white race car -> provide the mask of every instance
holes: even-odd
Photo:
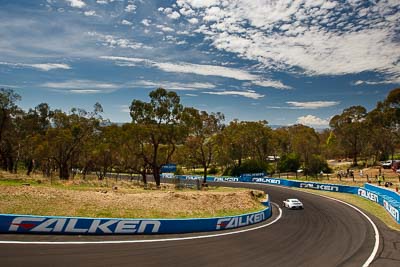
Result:
[[[291,209],[303,209],[303,205],[302,202],[301,202],[297,199],[287,199],[283,201],[283,206],[288,208]]]

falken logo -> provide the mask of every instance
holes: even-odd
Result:
[[[279,184],[282,182],[279,180],[268,178],[253,178],[252,181],[255,182],[267,183],[272,184]]]
[[[384,208],[390,213],[393,218],[395,218],[398,222],[400,219],[399,210],[397,209],[388,202],[389,201],[383,200]]]
[[[216,227],[216,230],[227,229],[235,228],[243,226],[245,226],[260,222],[264,220],[265,220],[265,216],[264,212],[260,212],[260,213],[253,214],[245,216],[229,218],[224,218],[218,219]]]
[[[15,217],[13,220],[9,228],[9,232],[38,232],[69,233],[110,234],[114,233],[121,234],[131,234],[148,232],[157,233],[161,225],[161,222],[156,220],[109,220],[105,221],[99,219],[91,220],[90,225],[86,222],[86,227],[83,227],[82,223],[88,219],[66,218],[56,218],[24,217]]]
[[[186,176],[185,179],[188,180],[198,180],[202,178],[201,176]]]
[[[339,190],[338,186],[324,185],[320,184],[306,183],[301,183],[300,186],[300,188],[307,188],[319,190],[330,191],[334,191],[338,192]]]
[[[359,188],[358,191],[358,195],[365,198],[375,202],[379,204],[378,195],[361,188]]]
[[[215,180],[213,181],[218,182],[225,182],[223,181],[232,182],[238,182],[239,180],[239,178],[229,177],[217,177],[213,179]]]

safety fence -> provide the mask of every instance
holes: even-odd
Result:
[[[0,233],[21,233],[26,234],[30,233],[43,234],[62,234],[97,235],[120,234],[173,234],[199,232],[205,232],[236,228],[250,225],[261,222],[270,218],[272,214],[271,207],[269,200],[266,200],[261,203],[266,207],[258,212],[251,213],[234,216],[207,218],[179,219],[134,219],[112,218],[95,218],[73,217],[49,216],[16,215],[12,214],[0,214]]]

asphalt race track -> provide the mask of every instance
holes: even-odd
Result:
[[[223,236],[198,239],[157,242],[110,244],[15,244],[0,244],[0,266],[164,266],[362,266],[371,255],[375,244],[375,234],[372,226],[365,217],[350,207],[336,201],[305,193],[275,186],[231,184],[233,186],[241,186],[262,189],[268,192],[272,201],[282,206],[282,201],[289,197],[299,198],[304,204],[305,210],[291,210],[283,209],[282,217],[271,225],[251,231]],[[400,233],[390,230],[376,218],[370,216],[379,229],[380,239],[378,252],[371,266],[400,266]],[[176,237],[171,235],[143,236],[84,237],[80,236],[3,235],[0,240],[55,241],[147,240]],[[276,206],[273,211],[274,215],[269,221],[273,221],[280,214]],[[194,235],[183,235],[186,237]]]

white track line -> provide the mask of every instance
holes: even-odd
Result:
[[[366,261],[362,266],[363,267],[368,267],[372,262],[374,260],[379,248],[379,245],[380,235],[377,227],[370,217],[358,208],[344,201],[340,200],[330,197],[309,192],[305,192],[318,196],[320,196],[336,201],[346,205],[349,206],[357,211],[365,217],[369,222],[372,226],[374,230],[375,234],[375,244],[372,252],[369,257]],[[306,191],[301,191],[304,192]]]
[[[358,208],[344,201],[333,198],[328,196],[322,195],[317,194],[312,192],[297,190],[294,188],[283,186],[269,184],[263,184],[269,186],[276,187],[293,190],[298,192],[302,192],[325,198],[339,202],[348,206],[354,209],[364,216],[369,222],[374,230],[375,236],[375,244],[372,252],[369,257],[366,261],[362,266],[363,267],[368,267],[372,262],[375,258],[379,248],[380,236],[378,229],[374,222],[373,222],[371,218]],[[256,183],[258,184],[262,184],[264,183]],[[250,184],[255,184],[253,183],[247,183]],[[323,191],[326,192],[328,191]]]
[[[279,211],[279,215],[272,222],[259,226],[252,228],[235,231],[223,233],[206,235],[189,237],[166,238],[164,239],[142,240],[132,240],[110,241],[69,241],[71,242],[65,241],[66,242],[57,241],[51,242],[53,241],[0,241],[0,244],[15,244],[32,245],[30,244],[39,245],[75,245],[98,244],[115,244],[138,243],[145,243],[162,242],[177,241],[190,240],[219,237],[236,234],[252,231],[266,227],[271,225],[278,221],[282,216],[282,211],[280,207],[276,203],[272,203],[277,207]]]

